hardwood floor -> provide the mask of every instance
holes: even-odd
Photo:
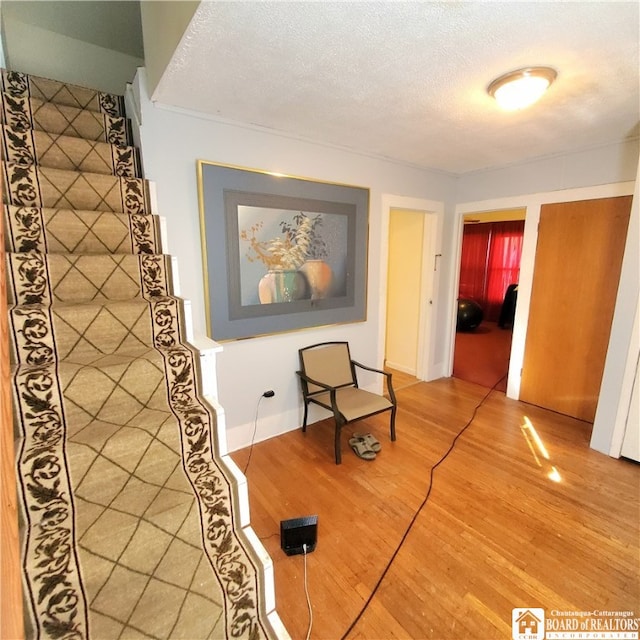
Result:
[[[303,581],[304,556],[287,556],[280,550],[279,521],[313,513],[319,517],[317,550],[307,556],[309,592],[313,608],[313,639],[436,638],[440,640],[511,638],[511,614],[514,607],[542,607],[549,611],[630,610],[640,617],[640,512],[640,464],[610,458],[588,448],[591,425],[506,398],[503,393],[492,391],[447,458],[435,469],[429,500],[430,470],[441,460],[488,390],[454,378],[398,386],[397,442],[388,441],[388,419],[380,415],[343,432],[343,464],[334,465],[331,420],[311,425],[305,435],[298,430],[255,445],[248,470],[252,524],[274,561],[278,612],[293,638],[305,638],[309,621]],[[349,451],[347,440],[352,430],[372,431],[382,443],[382,451],[372,463],[361,460]],[[236,462],[243,468],[249,454],[247,449],[234,453]],[[392,557],[392,563],[373,596],[374,590]]]
[[[385,371],[390,371],[393,375],[393,382],[394,392],[417,383],[420,381],[416,377],[410,374],[406,373],[387,367],[385,367]]]
[[[474,331],[468,332],[457,331],[455,335],[455,343],[453,367],[453,377],[480,385],[488,388],[493,386],[497,383],[497,390],[506,391],[512,339],[512,330],[500,328],[496,322],[483,321]]]

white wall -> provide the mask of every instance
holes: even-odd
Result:
[[[458,203],[541,192],[559,191],[566,189],[635,180],[639,149],[639,143],[637,138],[623,143],[597,147],[577,152],[538,159],[516,165],[464,174],[459,180],[456,197]]]
[[[135,75],[137,68],[143,64],[143,60],[138,58],[69,37],[26,23],[14,17],[8,5],[4,4],[0,8],[2,15],[5,60],[7,67],[12,70],[97,89],[108,93],[123,94],[127,82],[131,82]]]
[[[619,456],[626,429],[638,431],[639,427],[638,423],[629,422],[628,417],[633,414],[630,407],[633,384],[637,371],[640,347],[638,343],[637,324],[634,331],[634,322],[637,318],[640,292],[640,259],[639,254],[640,232],[640,168],[639,166],[631,212],[620,280],[612,324],[611,335],[604,369],[599,401],[592,431],[591,447],[614,456]]]
[[[3,9],[2,1],[0,0],[0,68],[6,68],[5,55],[4,34],[4,30],[2,26],[2,19],[1,21],[2,13],[2,7]]]
[[[298,366],[298,347],[335,338],[349,340],[354,358],[382,366],[383,356],[379,335],[385,321],[379,313],[381,291],[380,260],[387,260],[386,252],[382,255],[382,194],[395,194],[452,203],[455,179],[447,174],[432,173],[320,145],[300,141],[254,128],[242,127],[151,103],[147,95],[142,70],[138,76],[134,93],[139,91],[141,122],[140,137],[146,177],[156,182],[159,213],[167,218],[170,253],[178,257],[182,295],[192,301],[196,335],[205,333],[205,319],[196,172],[197,159],[370,188],[368,293],[366,322],[321,328],[226,343],[218,361],[219,400],[225,410],[230,451],[245,446],[251,441],[257,402],[264,390],[273,389],[276,397],[261,402],[256,441],[297,428],[301,425],[301,410],[296,370]],[[373,377],[363,378],[363,386],[375,387],[377,383]]]

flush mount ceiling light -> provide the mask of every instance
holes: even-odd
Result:
[[[501,107],[506,110],[515,110],[524,108],[534,103],[542,96],[557,76],[557,72],[549,67],[529,67],[513,71],[503,75],[491,82],[487,89],[488,93],[493,96]]]

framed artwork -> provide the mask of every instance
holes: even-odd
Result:
[[[329,183],[198,160],[197,167],[206,310],[209,335],[219,342],[333,324],[364,321],[366,316],[367,251],[369,190],[361,187]]]

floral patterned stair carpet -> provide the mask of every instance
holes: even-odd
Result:
[[[14,72],[2,71],[3,180],[14,404],[27,632],[28,637],[77,638],[254,638],[286,636],[265,601],[264,566],[238,522],[238,501],[234,477],[220,460],[216,412],[200,393],[198,353],[184,341],[183,301],[172,295],[170,261],[161,251],[157,218],[150,209],[149,185],[141,176],[121,98]]]

